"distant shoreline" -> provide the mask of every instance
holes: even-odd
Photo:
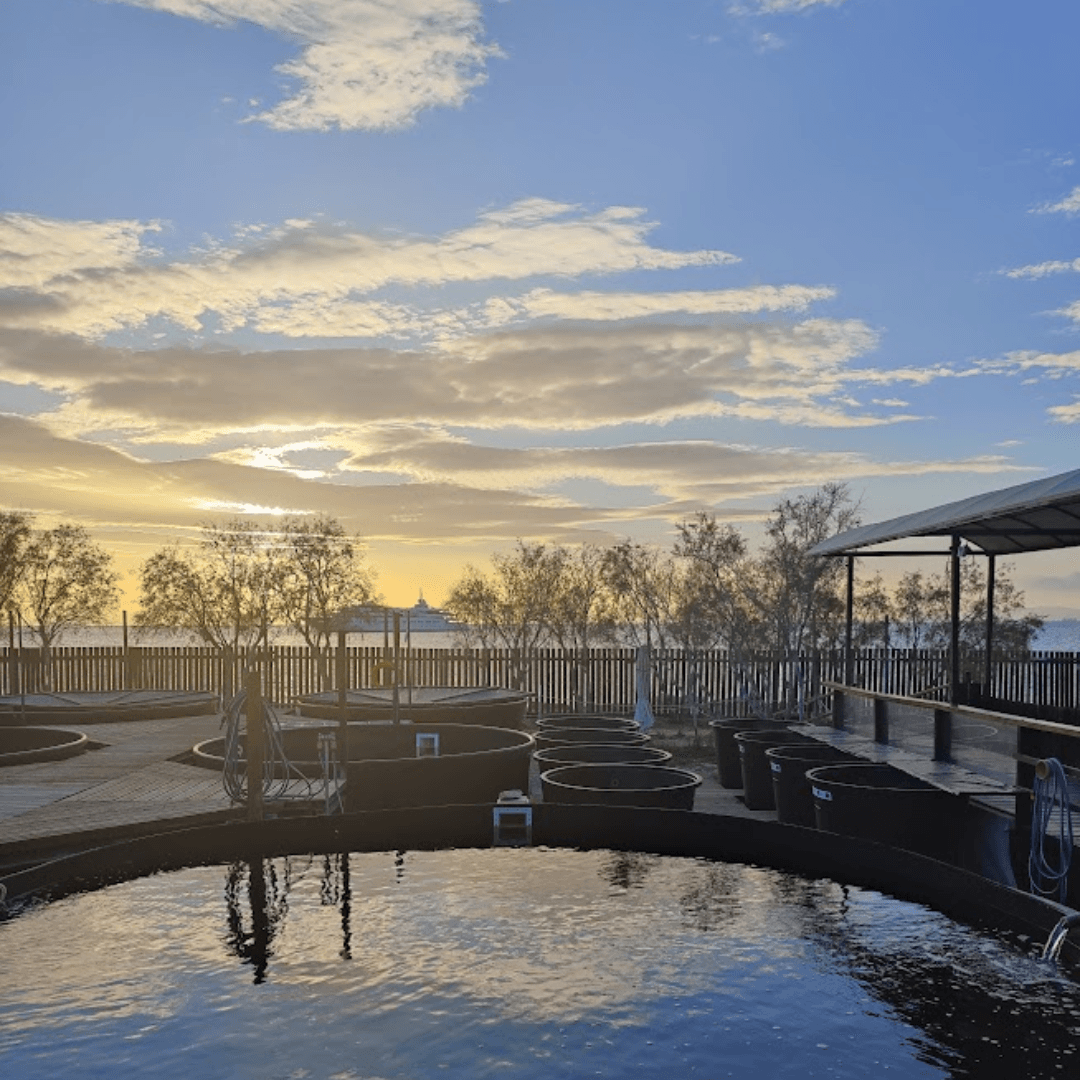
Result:
[[[1048,620],[1035,639],[1034,650],[1039,651],[1080,652],[1080,618]],[[67,635],[60,643],[61,647],[120,647],[124,641],[122,625],[84,629]],[[193,635],[168,634],[140,632],[137,628],[129,628],[129,645],[136,647],[197,647],[202,644]],[[454,631],[436,631],[414,630],[411,634],[412,648],[451,648],[458,644],[458,633]],[[348,632],[346,639],[349,647],[381,647],[384,642],[384,633],[380,631]],[[298,647],[304,645],[303,637],[293,632],[282,631],[271,639],[270,645]],[[34,639],[24,631],[24,646],[35,647]],[[410,641],[403,626],[401,633],[401,642],[403,647]],[[388,638],[392,645],[393,637],[392,630]],[[8,643],[6,636],[2,642],[5,647]]]

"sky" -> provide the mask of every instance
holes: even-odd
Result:
[[[115,555],[133,609],[138,564],[166,544],[192,542],[205,522],[329,513],[362,537],[388,603],[439,602],[469,562],[482,568],[517,541],[671,544],[677,522],[704,508],[756,537],[774,504],[831,480],[847,481],[867,523],[1080,467],[1080,64],[1080,4],[1067,0],[511,0],[4,0],[0,27],[0,507],[32,511],[41,525],[78,521]],[[1071,551],[1016,560],[1012,571],[1031,608],[1052,617],[1080,615],[1080,563]]]

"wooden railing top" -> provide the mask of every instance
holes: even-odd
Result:
[[[955,705],[945,702],[888,694],[851,686],[842,683],[826,681],[823,686],[832,691],[855,697],[889,701],[897,704],[925,710],[943,710],[955,715],[983,721],[992,721],[998,724],[1041,731],[1080,739],[1080,727],[1057,722],[1026,717],[964,705]]]

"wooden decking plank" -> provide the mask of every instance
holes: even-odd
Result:
[[[104,748],[64,760],[7,767],[0,771],[0,845],[64,834],[84,832],[227,810],[230,804],[217,773],[166,760],[220,731],[220,718],[211,714],[191,717],[76,725],[94,741],[104,743]]]
[[[142,830],[160,821],[163,825],[236,813],[218,772],[169,760],[197,743],[220,734],[220,716],[204,714],[193,717],[78,725],[92,740],[105,744],[104,748],[60,761],[17,766],[0,770],[0,849],[24,850],[38,840],[44,845],[71,836]],[[324,793],[305,780],[290,781],[284,798],[292,800],[321,802]]]

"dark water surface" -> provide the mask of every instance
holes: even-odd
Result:
[[[606,852],[499,850],[299,857],[162,874],[45,905],[0,925],[0,1069],[6,1077],[153,1077],[345,1080],[406,1077],[755,1077],[1080,1076],[1080,989],[1033,959],[1041,942],[1005,941],[959,925],[927,909],[867,891],[745,866]]]

